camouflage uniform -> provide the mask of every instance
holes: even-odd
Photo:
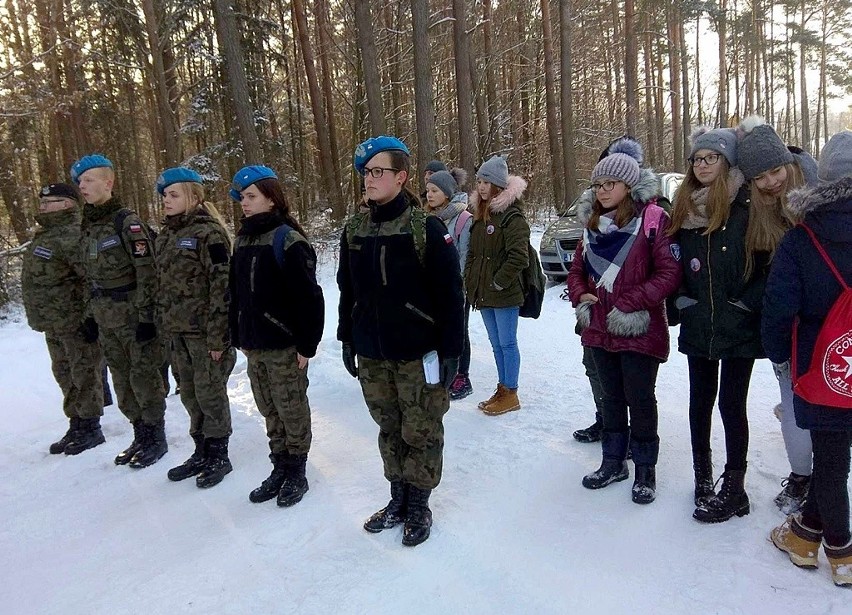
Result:
[[[228,324],[228,307],[229,303],[228,280],[231,242],[224,228],[206,212],[199,210],[194,213],[168,217],[156,242],[156,258],[159,284],[157,298],[160,318],[165,336],[169,340],[172,364],[180,380],[181,400],[190,417],[190,435],[208,438],[221,438],[231,435],[231,417],[227,389],[227,380],[235,364],[236,354],[229,341]],[[209,351],[225,351],[218,363],[210,357]]]
[[[49,213],[40,213],[35,217],[40,226],[24,256],[22,278],[23,300],[29,325],[35,330],[44,332],[52,365],[53,374],[63,393],[63,411],[68,418],[97,418],[103,415],[103,389],[101,383],[102,352],[98,344],[86,342],[78,331],[84,319],[86,284],[80,256],[80,211],[75,208]]]
[[[138,323],[154,323],[156,275],[152,244],[147,229],[138,216],[132,212],[124,219],[120,232],[116,234],[115,219],[122,207],[118,198],[114,197],[101,206],[85,205],[83,215],[83,261],[91,292],[90,310],[100,328],[100,342],[112,374],[119,407],[125,416],[133,423],[141,422],[147,425],[162,425],[165,409],[165,392],[159,370],[162,363],[161,341],[156,337],[144,342],[137,342],[136,331]]]

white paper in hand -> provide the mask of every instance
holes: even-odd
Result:
[[[424,355],[423,360],[424,375],[427,384],[440,384],[440,367],[438,353],[433,350]]]

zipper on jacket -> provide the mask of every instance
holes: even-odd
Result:
[[[264,312],[263,317],[289,335],[293,337],[292,331],[283,323],[274,317],[268,312]]]
[[[715,334],[715,306],[713,290],[712,270],[710,256],[711,258],[711,235],[707,235],[707,264],[709,281],[711,316],[711,331],[708,352],[710,358],[713,358],[713,345]]]
[[[253,255],[252,257],[250,273],[250,290],[252,294],[255,292],[255,272],[257,257],[257,255]]]
[[[381,357],[385,359],[385,355],[382,346],[381,320],[379,312],[379,303],[378,298],[374,303],[374,310],[376,321],[376,337]],[[380,221],[376,227],[374,234],[373,253],[372,257],[373,261],[373,265],[375,268],[376,254],[376,247],[380,233],[382,223]],[[382,246],[382,253],[384,250],[384,246]]]
[[[435,320],[430,316],[409,302],[406,302],[404,305],[405,307],[420,317],[424,319],[433,324],[435,324]]]
[[[380,249],[379,263],[382,280],[382,286],[388,286],[386,267],[386,246],[382,245]]]

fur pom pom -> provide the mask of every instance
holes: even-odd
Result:
[[[468,178],[468,174],[466,170],[457,166],[449,171],[452,176],[458,185],[459,189],[462,189],[466,183]]]
[[[625,154],[631,157],[641,165],[643,162],[644,154],[643,149],[640,143],[634,139],[628,136],[623,136],[613,141],[609,146],[607,150],[607,155],[619,153]]]
[[[690,141],[694,142],[698,137],[712,130],[712,128],[706,125],[701,125],[703,126],[698,126],[694,128],[690,136]]]
[[[758,126],[765,125],[766,121],[760,115],[753,115],[744,119],[739,125],[738,130],[739,136],[750,133]]]

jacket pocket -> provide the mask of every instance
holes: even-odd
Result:
[[[405,302],[405,307],[415,314],[432,324],[435,324],[435,320],[430,316],[409,302]]]
[[[284,332],[292,337],[292,331],[282,322],[274,317],[268,312],[264,312],[263,317],[268,321]]]

